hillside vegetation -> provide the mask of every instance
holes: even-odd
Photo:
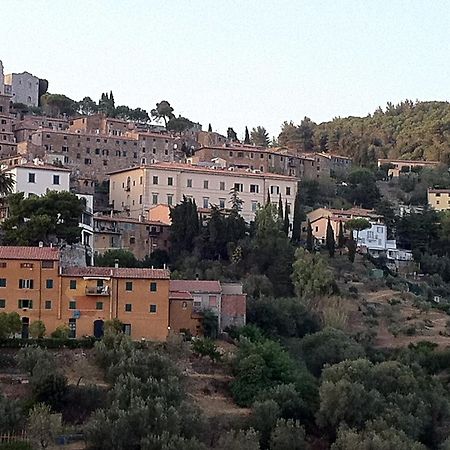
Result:
[[[300,151],[326,151],[352,157],[357,164],[368,165],[373,163],[379,158],[392,158],[438,160],[444,163],[448,164],[450,160],[450,104],[446,102],[414,102],[407,100],[397,105],[389,103],[385,109],[379,108],[372,114],[365,117],[358,117],[336,118],[329,122],[325,122],[318,125],[306,118],[298,125],[286,121],[282,127],[282,131],[279,136],[279,144],[294,148]]]

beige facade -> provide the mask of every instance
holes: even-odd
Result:
[[[428,205],[435,210],[440,211],[445,211],[450,210],[450,189],[428,189],[427,195],[428,199]]]
[[[208,209],[215,205],[221,209],[229,208],[230,190],[237,190],[240,199],[244,201],[241,213],[246,221],[253,221],[259,205],[265,204],[269,192],[273,204],[278,204],[280,193],[283,203],[287,203],[290,210],[289,220],[293,220],[293,206],[297,189],[297,178],[269,173],[256,173],[251,171],[223,169],[213,169],[195,165],[171,163],[156,163],[148,165],[110,173],[110,203],[116,211],[124,211],[131,217],[147,216],[150,209],[155,205],[162,204],[173,206],[181,202],[184,196],[194,199],[198,207]]]
[[[387,159],[378,159],[378,167],[379,167],[388,165],[392,167],[388,170],[388,176],[393,177],[399,177],[400,173],[405,171],[410,172],[414,168],[434,168],[440,165],[440,161],[429,161],[409,160]]]

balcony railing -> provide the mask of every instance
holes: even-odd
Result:
[[[109,286],[96,286],[92,287],[86,287],[85,291],[86,295],[99,296],[107,296],[111,293],[110,292]]]

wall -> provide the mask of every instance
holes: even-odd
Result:
[[[16,73],[5,75],[5,84],[8,84],[12,86],[12,101],[15,103],[22,103],[29,106],[38,106],[39,98],[39,79],[28,72],[24,72],[19,74]]]
[[[170,329],[171,333],[177,334],[184,330],[189,330],[192,336],[202,335],[201,316],[196,313],[193,309],[193,299],[170,299]]]
[[[446,191],[434,192],[428,191],[428,205],[432,208],[438,211],[445,211],[450,209],[450,191]]]

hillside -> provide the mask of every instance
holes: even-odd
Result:
[[[448,164],[450,160],[450,104],[446,102],[414,102],[407,100],[397,105],[390,104],[384,109],[378,108],[374,113],[364,117],[356,117],[336,118],[331,121],[322,123],[318,125],[306,118],[297,126],[290,123],[285,123],[279,138],[280,145],[286,145],[301,151],[326,151],[352,157],[357,164],[368,165],[374,162],[379,158],[392,158],[438,160]]]

